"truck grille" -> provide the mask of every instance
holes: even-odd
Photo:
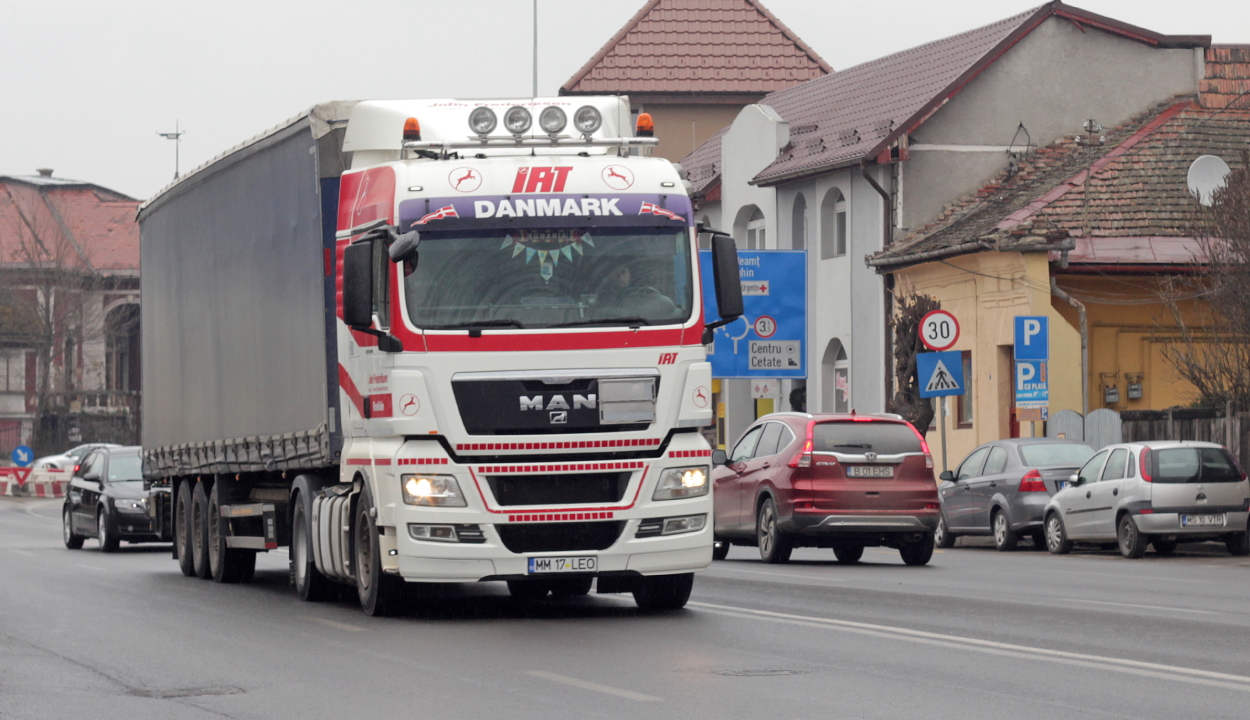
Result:
[[[631,473],[627,472],[609,473],[511,475],[507,476],[486,476],[487,481],[497,503],[501,506],[588,504],[616,503],[621,501],[627,489]]]
[[[595,522],[549,523],[495,525],[505,548],[514,553],[590,551],[605,550],[613,545],[619,537],[625,525],[624,521]]]

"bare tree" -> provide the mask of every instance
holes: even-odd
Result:
[[[893,319],[895,395],[887,404],[889,411],[901,415],[923,434],[927,432],[934,417],[934,408],[930,399],[920,397],[921,386],[918,377],[916,355],[924,350],[919,333],[920,322],[927,313],[941,308],[939,302],[931,296],[914,293],[897,295],[895,305],[896,311]]]
[[[1179,330],[1179,341],[1166,346],[1166,358],[1181,377],[1193,384],[1203,405],[1221,407],[1230,402],[1241,408],[1250,408],[1250,152],[1242,151],[1242,166],[1230,173],[1225,187],[1215,193],[1211,207],[1204,208],[1193,223],[1192,236],[1200,239],[1206,262],[1201,271],[1190,277],[1165,279],[1162,296]]]

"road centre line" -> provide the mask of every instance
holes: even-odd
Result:
[[[899,627],[759,610],[691,601],[688,606],[726,616],[782,623],[805,627],[826,629],[1017,658],[1044,661],[1199,685],[1217,687],[1250,693],[1250,677],[1191,668],[1035,647],[922,631]]]
[[[638,701],[657,701],[662,702],[661,698],[651,696],[600,684],[581,680],[559,674],[541,671],[525,671],[527,675],[584,689],[603,693]]]
[[[298,616],[299,619],[317,623],[342,630],[354,632],[363,632],[366,628],[332,620],[310,616]]]
[[[1057,600],[1064,602],[1075,602],[1132,608],[1203,614],[1210,615],[1222,615],[1226,613],[1215,611],[1198,610],[1173,607],[1104,601],[1074,598],[1057,598]]]

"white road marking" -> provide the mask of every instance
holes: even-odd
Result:
[[[342,630],[354,632],[360,632],[365,631],[365,628],[332,620],[310,616],[301,616],[298,618]]]
[[[1214,615],[1219,615],[1226,614],[1220,612],[1151,605],[1115,602],[1073,598],[1058,598],[1059,601],[1068,602],[1075,602],[1133,608],[1147,609],[1191,613]]]
[[[95,571],[102,572],[106,571],[102,568],[98,567],[80,563],[75,565],[78,567]]]
[[[527,675],[565,684],[584,689],[603,693],[638,701],[658,701],[663,702],[661,698],[651,696],[617,688],[544,671],[526,671]]]
[[[738,618],[769,621],[799,626],[832,630],[1017,658],[1043,661],[1199,685],[1217,687],[1250,693],[1250,677],[1169,665],[1026,646],[916,630],[899,627],[773,612],[690,601],[689,606],[701,608],[713,613]]]
[[[1213,581],[1194,579],[1144,576],[1115,573],[1074,571],[1043,568],[1038,568],[1036,571],[1067,574],[1089,575],[1104,578],[1140,579],[1155,582],[1179,582],[1187,584],[1200,583],[1206,584]]]

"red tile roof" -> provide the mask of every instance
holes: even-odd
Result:
[[[769,185],[875,158],[903,134],[912,132],[946,102],[1036,27],[1053,16],[1159,47],[1197,47],[1210,45],[1208,36],[1165,36],[1054,1],[992,24],[853,67],[771,94],[759,102],[773,107],[790,125],[792,138],[773,163],[752,179],[753,184]],[[706,173],[694,160],[716,154],[701,148],[682,162],[693,174]],[[719,144],[719,137],[707,142]]]
[[[139,229],[134,217],[140,201],[93,184],[42,177],[0,176],[0,268],[28,265],[31,261],[106,275],[137,275],[139,268]]]
[[[757,0],[650,0],[628,23],[559,90],[562,95],[605,93],[638,94],[689,93],[708,94],[764,94],[830,73],[833,69]]]

